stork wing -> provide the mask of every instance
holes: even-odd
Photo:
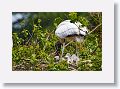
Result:
[[[55,32],[56,35],[61,38],[64,38],[71,35],[79,35],[79,30],[77,26],[75,24],[71,23],[69,22],[71,21],[63,21],[63,22],[59,24]]]
[[[58,25],[57,29],[58,28],[63,25],[65,25],[70,23],[70,20],[66,20],[62,22]]]

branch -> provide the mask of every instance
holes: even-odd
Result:
[[[43,48],[43,50],[45,50],[47,45],[46,42]],[[50,34],[49,34],[46,39],[47,42],[50,36]]]
[[[26,43],[28,44],[33,35],[33,32],[31,35],[29,32],[30,36],[30,37]]]
[[[100,23],[100,24],[96,26],[93,30],[88,33],[88,36],[90,34],[98,28],[98,27],[102,25],[102,23]]]
[[[99,44],[93,51],[91,54],[92,56],[94,54],[99,46]]]
[[[73,42],[74,41],[71,41],[65,45],[65,47],[69,45],[69,44]]]
[[[49,33],[46,39],[46,41],[48,41],[50,36],[53,32],[53,31],[50,33]],[[45,50],[47,45],[46,42],[43,48],[43,50]]]

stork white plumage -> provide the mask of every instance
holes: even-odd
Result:
[[[82,24],[79,22],[71,23],[70,20],[66,20],[62,22],[61,22],[58,26],[55,32],[55,33],[61,40],[60,42],[64,43],[63,44],[62,53],[62,57],[63,55],[65,46],[65,42],[63,40],[67,40],[65,39],[72,41],[82,42],[84,38],[85,34],[86,36],[88,31],[87,27],[82,27]]]

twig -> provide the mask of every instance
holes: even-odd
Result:
[[[102,25],[102,23],[100,23],[100,24],[96,26],[93,30],[89,32],[87,36],[89,35],[97,29],[98,27]],[[83,40],[82,44],[84,44],[85,40]]]
[[[30,36],[30,37],[26,43],[28,44],[33,35],[33,32],[31,35],[29,32]]]
[[[69,44],[73,42],[74,41],[71,41],[65,45],[65,47],[69,45]]]
[[[47,42],[49,38],[53,31],[50,33],[49,34],[46,39]],[[45,47],[44,45],[43,50],[45,50],[47,45],[45,43]]]
[[[100,24],[96,26],[93,30],[88,33],[88,36],[90,34],[98,28],[98,27],[102,25],[102,23],[100,23]]]
[[[98,45],[91,54],[91,55],[94,54],[99,46],[100,45]]]
[[[43,48],[43,50],[45,50],[47,45],[45,44]],[[46,39],[46,41],[48,41],[50,34],[49,34]]]

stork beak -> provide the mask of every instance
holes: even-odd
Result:
[[[87,34],[83,37],[86,38],[88,36],[88,32],[85,33]]]

